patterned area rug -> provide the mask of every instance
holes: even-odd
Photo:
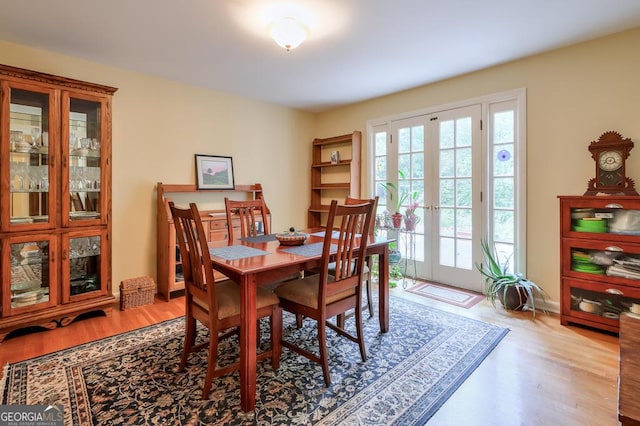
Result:
[[[407,289],[406,291],[423,296],[464,308],[470,308],[484,299],[482,294],[477,293],[434,283],[425,282],[423,283],[419,283]]]
[[[380,334],[377,317],[365,320],[368,361],[361,362],[357,345],[328,330],[328,340],[332,385],[325,388],[320,366],[284,349],[280,370],[272,371],[269,361],[258,363],[257,403],[254,413],[243,413],[239,407],[238,372],[215,379],[209,401],[200,400],[206,361],[204,351],[191,357],[191,363],[186,372],[175,372],[180,357],[184,330],[182,318],[104,339],[26,361],[6,366],[0,386],[2,390],[2,404],[62,404],[67,425],[159,424],[168,425],[228,424],[233,425],[423,425],[485,358],[507,333],[507,329],[441,311],[391,296],[390,301],[390,332]],[[313,346],[316,336],[314,322],[306,320],[302,329],[296,329],[293,315],[284,314],[284,335]],[[237,341],[233,338],[225,342],[221,352],[227,354],[220,362],[225,363],[237,356]],[[263,336],[269,333],[266,322],[263,326]],[[347,325],[354,327],[352,318]],[[262,342],[268,346],[266,335]]]

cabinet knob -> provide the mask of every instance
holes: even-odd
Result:
[[[608,204],[604,207],[609,208],[621,209],[624,208],[622,205],[615,203],[610,203],[612,204]]]
[[[610,288],[605,290],[606,293],[618,295],[622,295],[624,294],[621,290],[613,288]]]
[[[616,246],[609,246],[605,248],[605,251],[622,252],[624,250]]]

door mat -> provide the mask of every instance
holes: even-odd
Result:
[[[406,291],[464,308],[470,308],[484,299],[482,294],[438,284],[427,282],[419,283],[407,289]]]

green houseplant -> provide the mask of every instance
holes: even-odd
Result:
[[[536,314],[535,295],[539,295],[544,305],[546,304],[545,293],[541,287],[532,281],[525,278],[522,273],[513,273],[509,272],[509,259],[506,259],[502,264],[499,260],[495,247],[490,247],[486,239],[482,239],[481,243],[483,255],[483,262],[480,264],[476,264],[476,267],[484,277],[486,295],[495,307],[496,300],[499,300],[505,309],[510,310],[523,310],[526,304],[532,312],[534,319]],[[542,311],[546,312],[544,306]]]
[[[417,205],[416,201],[419,195],[417,191],[412,192],[405,190],[401,190],[399,186],[392,182],[382,183],[381,186],[389,195],[389,199],[393,202],[394,208],[394,213],[392,216],[395,228],[399,228],[402,222],[403,216],[400,212],[402,205],[409,200],[410,200]],[[400,179],[406,179],[406,174],[400,170],[398,172]],[[411,211],[415,210],[415,208]]]

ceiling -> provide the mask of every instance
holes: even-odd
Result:
[[[0,39],[199,86],[288,107],[315,112],[400,91],[542,52],[640,26],[640,0],[287,0],[309,9],[315,18],[309,38],[297,49],[287,52],[269,38],[261,17],[264,9],[282,1],[248,0],[0,0]]]

